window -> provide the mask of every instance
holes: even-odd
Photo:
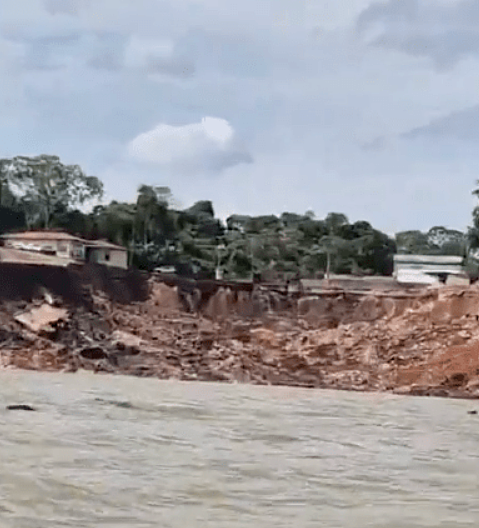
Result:
[[[109,261],[110,259],[110,254],[109,252],[105,252],[105,261]]]
[[[83,258],[83,254],[82,247],[80,246],[75,245],[73,248],[72,253],[73,257],[78,258]]]

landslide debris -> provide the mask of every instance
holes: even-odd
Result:
[[[186,313],[177,289],[153,282],[148,300],[127,304],[114,303],[105,294],[93,293],[91,305],[63,306],[57,301],[54,306],[43,299],[35,303],[5,302],[0,306],[0,363],[2,367],[74,372],[78,369],[170,379],[278,384],[366,391],[385,391],[408,394],[467,397],[479,397],[479,290],[474,287],[424,290],[413,293],[375,294],[352,296],[343,291],[320,297],[301,298],[293,308],[283,299],[256,292],[250,296],[220,290],[206,303],[202,312]]]

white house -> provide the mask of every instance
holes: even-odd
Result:
[[[54,231],[24,231],[26,232],[10,233],[2,236],[5,246],[10,248],[43,253],[74,260],[82,260],[85,258],[84,251],[84,241],[80,238],[71,235],[67,233]]]
[[[99,240],[97,241],[85,241],[84,247],[85,249],[85,260],[101,264],[108,266],[126,269],[128,266],[128,256],[126,248],[109,242],[107,241]]]
[[[110,267],[114,267],[126,269],[128,266],[128,257],[126,248],[102,240],[88,241],[61,231],[45,230],[29,231],[5,234],[1,237],[5,246],[14,249],[51,255],[64,259],[76,262],[92,262],[102,264]]]
[[[433,284],[451,282],[469,283],[464,267],[464,258],[459,256],[412,255],[399,254],[401,255],[394,255],[394,268],[393,275],[396,280],[401,283]]]

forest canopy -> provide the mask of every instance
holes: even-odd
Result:
[[[96,176],[89,176],[77,165],[64,165],[57,156],[42,155],[30,158],[21,156],[0,160],[0,232],[25,229],[54,228],[88,239],[103,238],[128,248],[131,264],[142,269],[150,270],[163,265],[175,266],[179,273],[213,277],[216,269],[221,269],[225,278],[246,278],[255,275],[287,277],[291,276],[316,277],[328,272],[342,274],[373,275],[390,275],[393,270],[393,256],[396,252],[431,254],[465,255],[475,239],[479,242],[479,215],[475,209],[473,228],[466,234],[440,226],[433,227],[428,232],[414,231],[399,232],[394,239],[363,220],[351,223],[345,214],[331,211],[319,220],[312,210],[301,214],[287,211],[281,214],[252,216],[233,214],[223,222],[215,216],[213,203],[208,200],[200,200],[187,209],[179,210],[168,186],[140,185],[135,196],[128,202],[113,201],[107,205],[98,205],[103,193],[103,184]],[[79,208],[86,203],[93,204],[88,212]]]

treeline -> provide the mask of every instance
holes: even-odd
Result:
[[[470,239],[465,233],[440,226],[436,226],[425,232],[414,230],[397,233],[395,237],[397,245],[398,252],[402,253],[417,254],[440,255],[449,255],[466,256],[468,251]]]
[[[318,277],[325,273],[369,275],[390,275],[393,270],[393,254],[398,251],[461,254],[465,238],[462,233],[449,231],[444,228],[434,228],[426,234],[416,231],[399,233],[395,240],[363,221],[351,223],[343,213],[331,213],[318,220],[312,212],[301,214],[285,212],[279,216],[253,216],[233,215],[224,223],[216,217],[211,201],[200,201],[187,209],[179,210],[168,187],[141,185],[133,202],[112,202],[108,205],[95,206],[87,213],[80,211],[79,205],[103,195],[103,184],[96,178],[86,176],[78,166],[65,166],[55,156],[40,156],[35,158],[19,157],[0,161],[0,228],[3,232],[28,228],[56,228],[89,239],[104,238],[128,248],[131,265],[148,270],[161,266],[174,266],[180,274],[213,277],[219,269],[224,278],[249,278],[257,274],[267,278],[295,276]]]

